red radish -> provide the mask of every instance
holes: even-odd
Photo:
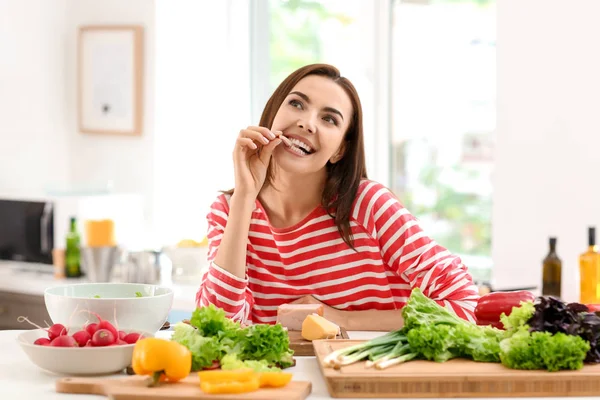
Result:
[[[127,335],[127,333],[123,331],[119,330],[118,332],[118,336],[120,340],[124,340],[124,339]]]
[[[57,337],[50,342],[50,346],[59,347],[78,347],[78,345],[75,339],[71,336],[66,335],[62,335]]]
[[[117,329],[108,321],[106,320],[101,320],[98,324],[98,330],[103,329],[107,330],[111,332],[115,338],[118,338],[119,336]]]
[[[112,332],[106,329],[99,329],[92,337],[91,342],[93,346],[97,347],[110,345],[116,341],[116,337]]]
[[[59,336],[65,335],[69,334],[67,328],[61,324],[55,324],[46,328],[40,326],[34,323],[27,318],[28,317],[20,316],[16,320],[21,323],[23,322],[27,322],[35,327],[44,331],[48,333],[48,337],[51,342],[54,339]]]
[[[94,334],[98,329],[98,324],[96,323],[92,323],[85,326],[85,330],[89,333],[90,337],[94,335]]]
[[[96,327],[97,330],[102,330],[100,329],[108,330],[112,333],[115,338],[118,338],[118,332],[115,328],[109,321],[105,320],[102,319],[96,312],[87,311],[91,314],[95,316],[99,321]],[[91,335],[93,336],[95,333]]]
[[[137,342],[143,336],[139,333],[138,333],[133,332],[126,335],[123,340],[127,343],[129,344],[133,344]]]
[[[85,330],[82,330],[77,332],[72,335],[80,347],[84,347],[91,339],[92,336]]]
[[[118,340],[110,345],[111,346],[128,345],[128,343],[120,339],[116,339]]]
[[[92,340],[88,341],[86,345],[83,347],[95,347],[92,345],[92,341],[90,341]]]
[[[42,345],[47,346],[45,345],[50,345],[50,340],[46,338],[39,338],[33,343],[36,345]]]
[[[48,328],[48,336],[51,341],[52,341],[56,338],[63,335],[67,335],[68,332],[66,327],[64,325],[60,324],[54,324]]]

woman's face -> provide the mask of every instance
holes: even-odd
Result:
[[[353,115],[351,100],[342,87],[329,78],[315,75],[309,75],[298,82],[282,103],[274,119],[272,127],[272,131],[282,131],[285,136],[293,142],[290,148],[284,142],[277,147],[274,153],[274,157],[278,166],[288,172],[305,174],[312,173],[322,170],[328,161],[335,162],[339,161],[343,155],[342,143]]]

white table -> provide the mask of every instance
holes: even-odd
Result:
[[[96,400],[105,399],[101,396],[89,395],[60,394],[55,392],[54,383],[58,376],[41,370],[29,360],[16,341],[16,336],[23,331],[11,330],[7,331],[0,331],[0,347],[1,351],[0,358],[0,399],[35,400]],[[314,357],[297,357],[297,365],[287,370],[293,373],[295,380],[303,380],[312,382],[312,392],[308,400],[319,400],[330,399],[324,380]],[[354,339],[369,339],[379,334],[371,332],[349,332],[349,336]],[[172,332],[159,332],[156,336],[169,338]],[[572,397],[568,399],[594,400],[599,398],[586,397],[576,398]],[[544,400],[537,397],[536,400]]]

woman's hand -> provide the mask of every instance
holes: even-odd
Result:
[[[401,329],[404,325],[401,310],[375,310],[353,311],[345,311],[334,308],[323,303],[312,296],[308,295],[291,302],[294,304],[322,304],[324,307],[324,313],[323,317],[348,331],[380,331],[387,332]]]
[[[233,153],[234,168],[235,176],[235,194],[242,197],[256,199],[264,183],[268,166],[274,149],[282,142],[279,136],[281,132],[271,132],[268,128],[251,126],[241,130],[237,139]]]
[[[329,306],[310,295],[305,296],[300,298],[292,302],[291,304],[315,304],[322,305],[324,310],[323,317],[336,324],[342,326],[344,322],[341,318],[341,312],[334,308]]]

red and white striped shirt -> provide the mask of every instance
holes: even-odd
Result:
[[[405,304],[412,288],[419,287],[425,295],[453,311],[461,318],[474,321],[474,309],[479,295],[470,275],[460,259],[425,235],[417,221],[389,190],[379,183],[363,180],[360,185],[352,210],[350,222],[356,252],[344,242],[333,220],[322,207],[318,207],[300,222],[290,228],[280,229],[270,226],[266,213],[258,200],[251,218],[247,249],[247,267],[245,279],[241,279],[214,264],[214,260],[226,225],[229,211],[229,195],[220,195],[213,204],[208,215],[209,267],[203,277],[196,298],[197,307],[213,304],[225,310],[229,317],[245,323],[275,323],[278,305],[310,295],[329,306],[342,310],[380,310],[401,309]]]

